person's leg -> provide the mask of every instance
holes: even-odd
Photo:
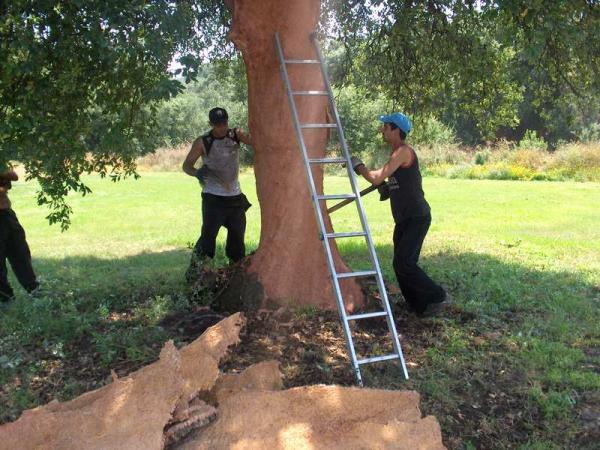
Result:
[[[204,260],[208,258],[212,259],[215,255],[216,240],[219,230],[222,225],[224,220],[223,209],[218,200],[207,196],[203,194],[202,207],[202,222],[201,235],[196,243],[192,253],[190,263],[185,273],[185,278],[188,283],[194,283],[201,275],[201,268]]]
[[[246,218],[245,209],[237,207],[231,208],[226,218],[225,225],[227,230],[226,251],[226,255],[232,262],[236,262],[242,259],[245,255],[245,245],[244,240],[246,225]]]
[[[219,202],[219,200],[203,196],[202,207],[202,223],[201,234],[195,246],[195,253],[198,258],[205,258],[203,257],[215,258],[216,240],[219,230],[224,223],[225,215],[224,207]]]
[[[2,216],[0,214],[0,302],[7,302],[13,299],[14,293],[8,281],[6,262],[6,242],[7,240],[4,232],[5,230]]]
[[[11,301],[14,297],[14,293],[8,281],[7,274],[6,260],[2,257],[0,260],[0,302],[7,302]]]
[[[424,312],[429,303],[435,303],[443,301],[445,297],[445,291],[431,279],[417,264],[425,237],[430,225],[430,217],[410,218],[403,222],[402,233],[395,243],[394,269],[406,299],[418,314]]]
[[[6,245],[7,254],[6,255],[19,282],[25,290],[31,293],[39,286],[32,265],[30,250],[26,240],[25,231],[18,221],[17,216],[11,211],[9,222],[9,239]]]
[[[406,256],[402,244],[404,232],[404,223],[395,224],[393,238],[394,248],[393,267],[400,289],[409,309],[414,310],[416,309],[416,295],[411,287],[410,282],[401,270],[404,267],[403,260]]]

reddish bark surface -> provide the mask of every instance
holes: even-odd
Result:
[[[263,286],[266,299],[281,304],[312,305],[333,310],[336,306],[324,250],[319,238],[319,234],[300,151],[294,131],[291,113],[280,73],[273,35],[279,32],[287,58],[314,59],[316,55],[309,36],[318,22],[320,0],[234,0],[233,24],[230,37],[242,53],[246,65],[248,84],[249,127],[254,142],[255,156],[254,166],[261,212],[261,233],[259,246],[250,263],[248,271],[256,275]],[[294,90],[323,90],[323,80],[317,65],[289,65],[290,80]],[[327,97],[298,98],[297,104],[301,123],[326,123]],[[324,157],[328,131],[312,130],[303,134],[311,157]],[[363,296],[357,283],[351,280],[343,282],[342,287],[348,310],[352,310],[363,305]],[[322,168],[314,168],[313,173],[320,190],[323,184]],[[338,270],[347,270],[335,246],[334,257]]]

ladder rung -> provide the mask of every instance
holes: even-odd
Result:
[[[356,198],[356,194],[350,193],[352,194],[340,194],[322,195],[318,195],[315,197],[319,200],[328,200],[347,199],[351,199]]]
[[[330,123],[324,124],[315,124],[308,123],[306,124],[302,124],[300,125],[302,129],[321,128],[337,128],[337,125],[335,124],[328,124]]]
[[[320,64],[320,62],[319,60],[309,59],[291,59],[283,61],[287,64]]]
[[[318,164],[337,163],[341,164],[343,163],[347,163],[347,160],[344,158],[311,158],[310,160],[309,158],[309,163],[314,164]]]
[[[378,273],[375,271],[356,271],[358,272],[353,272],[337,273],[336,276],[338,278],[346,278],[355,277],[370,276],[375,275]]]
[[[353,237],[366,236],[366,232],[362,231],[363,232],[351,232],[331,233],[325,233],[325,237],[330,238],[338,238]]]
[[[347,320],[357,320],[370,318],[377,317],[386,316],[387,312],[383,311],[379,311],[379,312],[366,313],[347,316]]]
[[[396,354],[389,354],[391,355],[387,355],[369,358],[362,359],[357,361],[359,365],[372,363],[382,361],[397,359],[400,357]]]
[[[305,91],[292,91],[293,96],[294,95],[303,96],[327,96],[329,92],[325,91],[312,90],[309,90]]]

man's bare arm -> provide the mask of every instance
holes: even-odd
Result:
[[[236,129],[236,134],[239,140],[243,143],[247,145],[253,146],[252,140],[250,134],[245,133],[243,129],[239,128]]]
[[[362,176],[374,185],[377,186],[384,182],[386,178],[390,176],[401,166],[410,162],[411,158],[410,150],[407,146],[403,146],[393,152],[389,159],[381,169],[368,170],[364,165],[359,166],[358,170]]]
[[[201,138],[197,138],[192,145],[190,150],[183,163],[182,170],[187,174],[191,176],[196,176],[196,172],[197,170],[194,166],[198,159],[205,154],[204,150],[204,146]]]

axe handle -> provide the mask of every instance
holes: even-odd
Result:
[[[355,199],[353,198],[351,199],[346,199],[338,203],[327,209],[327,212],[330,214],[335,211],[354,201]],[[359,194],[361,197],[377,189],[378,187],[379,186],[372,185],[362,190]]]

